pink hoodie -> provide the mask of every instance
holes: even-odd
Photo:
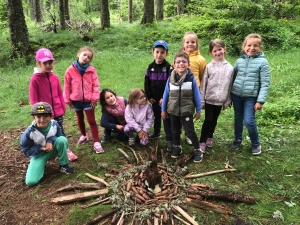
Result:
[[[59,79],[57,75],[56,76],[53,72],[47,73],[41,73],[38,68],[35,68],[34,73],[30,79],[29,90],[30,101],[31,105],[32,105],[38,102],[42,101],[46,102],[52,106],[54,114],[54,117],[62,116],[65,112],[66,108]]]

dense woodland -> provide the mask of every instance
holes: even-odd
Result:
[[[106,0],[86,0],[82,1],[76,0],[8,0],[0,2],[0,17],[1,29],[5,29],[9,28],[9,35],[11,47],[10,58],[25,57],[30,53],[30,39],[27,24],[33,22],[41,26],[42,32],[52,32],[56,33],[66,29],[71,30],[78,29],[81,33],[83,38],[89,41],[89,32],[93,29],[105,29],[110,27],[112,20],[116,21],[121,25],[128,23],[153,24],[163,20],[175,20],[180,17],[186,17],[193,16],[193,21],[188,25],[202,38],[208,38],[211,36],[221,36],[226,40],[233,45],[240,42],[241,37],[250,32],[255,31],[262,34],[269,45],[284,48],[291,46],[298,46],[300,29],[297,22],[300,16],[300,0],[239,0],[235,1],[225,0],[218,0],[214,1],[206,0],[143,0],[145,1],[131,0],[127,1],[117,0],[110,1]],[[92,20],[95,16],[99,18],[98,21]]]

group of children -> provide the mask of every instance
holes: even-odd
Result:
[[[67,70],[64,77],[64,90],[62,91],[58,78],[53,72],[54,59],[50,50],[43,48],[36,53],[36,61],[37,67],[30,81],[29,91],[32,108],[31,113],[34,121],[22,135],[20,146],[25,155],[31,158],[26,177],[26,184],[30,186],[38,183],[43,176],[45,166],[47,161],[58,154],[61,172],[68,173],[74,173],[74,169],[69,166],[67,161],[77,159],[76,155],[69,149],[63,126],[63,115],[67,105],[75,111],[78,125],[81,135],[77,143],[81,144],[88,140],[84,119],[84,111],[90,127],[94,143],[93,147],[96,153],[104,152],[98,136],[98,129],[95,119],[95,108],[99,99],[102,109],[102,115],[100,124],[104,129],[104,135],[101,141],[103,143],[110,139],[112,132],[117,132],[117,140],[124,141],[128,140],[130,146],[135,145],[137,139],[141,145],[147,145],[150,138],[159,138],[162,118],[167,144],[167,149],[171,154],[171,158],[177,158],[181,153],[180,137],[183,127],[187,143],[194,148],[194,162],[201,162],[207,146],[212,147],[213,136],[221,110],[229,107],[233,102],[234,112],[234,140],[231,149],[238,150],[242,142],[243,124],[247,126],[252,145],[252,154],[257,155],[261,153],[261,147],[255,120],[255,110],[261,110],[266,99],[270,82],[270,71],[268,63],[261,51],[262,39],[259,34],[251,34],[246,37],[242,45],[243,54],[237,61],[233,68],[225,58],[226,47],[223,41],[216,39],[210,42],[209,51],[213,58],[211,62],[206,65],[206,61],[200,54],[197,35],[193,32],[188,32],[183,36],[182,48],[175,56],[171,66],[166,60],[168,53],[168,44],[162,40],[155,42],[152,49],[154,60],[147,68],[144,81],[144,90],[136,87],[129,92],[128,101],[124,98],[117,96],[115,92],[107,88],[101,91],[97,74],[95,68],[89,64],[94,56],[91,48],[85,47],[78,52],[77,59]],[[199,140],[195,131],[193,119],[200,119],[201,109],[205,109],[205,117]],[[149,135],[149,130],[154,123],[153,133]]]

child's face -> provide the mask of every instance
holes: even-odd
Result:
[[[213,55],[214,60],[219,61],[223,61],[225,57],[226,50],[227,49],[221,46],[214,46],[211,52],[212,57]]]
[[[142,92],[140,92],[139,96],[136,101],[137,104],[143,105],[147,103],[147,100],[145,94]]]
[[[32,116],[34,120],[36,123],[36,125],[37,127],[42,129],[47,128],[48,125],[52,117],[51,115],[47,114],[37,114],[39,115],[34,115]]]
[[[185,74],[189,66],[188,60],[186,58],[182,57],[177,57],[174,61],[174,68],[179,75],[181,76]]]
[[[154,57],[155,61],[157,64],[161,64],[168,55],[168,52],[162,47],[157,47],[152,50],[152,54]]]
[[[41,71],[42,72],[48,72],[48,73],[52,71],[54,66],[54,61],[52,60],[48,60],[50,61],[40,62],[39,63],[39,68]]]
[[[184,44],[183,46],[185,51],[189,53],[193,52],[193,51],[197,50],[197,38],[193,35],[187,35],[184,39]]]
[[[93,53],[87,50],[83,51],[77,54],[78,59],[78,63],[81,65],[84,65],[88,63],[92,60],[93,56]]]
[[[111,105],[111,106],[116,104],[116,100],[117,100],[115,96],[116,95],[114,95],[110,92],[106,92],[105,95],[105,101],[107,105]]]
[[[258,38],[249,38],[243,48],[244,52],[249,56],[250,56],[250,57],[255,55],[260,52],[260,48],[261,40]]]

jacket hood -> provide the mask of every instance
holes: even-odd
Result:
[[[193,56],[200,55],[200,51],[198,50],[196,50],[194,51],[190,53],[189,53],[185,51],[185,53],[189,56]]]

